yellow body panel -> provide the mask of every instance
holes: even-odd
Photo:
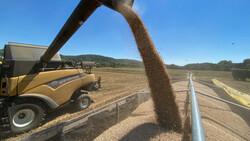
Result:
[[[27,75],[16,77],[8,78],[9,84],[9,95],[11,96],[27,94],[40,94],[45,95],[49,97],[53,100],[59,105],[69,100],[74,91],[75,91],[81,87],[91,83],[95,82],[95,78],[94,74],[85,74],[82,69],[70,69],[68,70],[58,70],[52,71],[42,72],[35,74]],[[5,82],[5,78],[2,78],[1,85],[1,96],[7,96],[6,90],[7,89],[2,87]],[[54,81],[59,81],[56,83],[59,83],[56,88],[52,85]]]
[[[93,74],[90,74],[86,76],[85,77],[73,80],[69,82],[67,82],[55,89],[51,88],[51,87],[46,85],[42,85],[38,87],[36,87],[24,93],[27,94],[41,94],[45,95],[49,97],[53,100],[59,105],[64,103],[65,102],[69,100],[74,91],[75,91],[79,88],[83,86],[91,83],[94,82],[95,78]]]
[[[12,96],[16,95],[17,91],[17,89],[18,77],[11,77],[13,78],[8,78],[9,93],[10,96]],[[4,83],[7,83],[6,82],[5,78],[2,78],[1,81],[1,96],[7,96],[6,84]],[[4,85],[5,84],[5,88],[4,86],[3,88]]]
[[[68,70],[60,70],[52,71],[42,72],[35,74],[20,76],[18,82],[18,94],[25,93],[27,91],[40,85],[43,84],[47,83],[51,81],[65,77],[79,74],[79,71],[76,69],[72,69]]]

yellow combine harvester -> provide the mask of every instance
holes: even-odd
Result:
[[[43,46],[14,43],[10,43],[4,46],[4,60],[1,66],[1,77],[2,75],[0,91],[1,121],[1,126],[3,130],[10,129],[14,132],[21,132],[30,130],[40,124],[44,120],[47,110],[54,109],[74,101],[75,109],[79,110],[87,108],[90,104],[91,100],[87,93],[81,90],[90,90],[96,83],[94,74],[85,73],[81,67],[72,65],[72,62],[67,62],[61,61],[60,55],[57,52],[47,64],[43,67],[37,67],[37,62],[48,48]]]

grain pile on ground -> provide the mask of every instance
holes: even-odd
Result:
[[[157,125],[155,121],[156,121],[152,113],[153,113],[152,103],[153,102],[149,101],[141,105],[134,111],[130,117],[116,125],[112,127],[107,130],[102,134],[94,140],[99,141],[107,140],[105,141],[130,140],[136,140],[140,141],[149,140],[175,140],[191,140],[190,136],[191,132],[190,123],[190,95],[185,92],[181,92],[176,95],[176,98],[182,119],[187,121],[186,127],[187,131],[181,134],[169,131],[162,128]],[[242,140],[249,140],[250,136],[250,129],[247,123],[243,118],[236,114],[231,111],[230,107],[226,104],[222,102],[205,97],[201,95],[197,95],[197,98],[202,118],[202,122],[204,127],[206,138],[208,141],[221,140],[233,141]],[[211,94],[218,97],[218,94],[214,92],[214,90],[204,85],[195,82],[194,84],[196,89],[197,90]],[[187,88],[188,82],[186,81],[183,81],[172,84],[176,90],[185,89]]]
[[[140,53],[143,60],[144,65],[146,74],[148,79],[150,90],[151,91],[158,123],[163,127],[169,129],[180,132],[182,129],[181,119],[179,113],[177,105],[175,101],[175,96],[170,82],[170,78],[167,72],[164,64],[162,60],[157,52],[153,43],[143,23],[138,16],[128,5],[118,4],[118,10],[125,18],[129,24],[131,28],[133,33]]]
[[[152,140],[153,137],[154,139],[153,140],[181,140],[182,136],[181,134],[172,131],[168,131],[165,129],[160,127],[156,122],[153,107],[153,102],[154,101],[150,100],[149,101],[142,104],[134,111],[130,117],[118,124],[107,130],[102,134],[95,139],[94,141],[119,141],[117,140],[125,141],[134,140],[139,141],[143,141]]]

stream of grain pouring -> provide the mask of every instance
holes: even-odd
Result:
[[[152,94],[152,98],[154,102],[154,107],[156,115],[157,122],[163,127],[174,131],[181,132],[182,128],[181,120],[177,104],[175,100],[175,95],[172,87],[170,82],[170,78],[168,74],[164,64],[161,58],[157,52],[155,46],[148,33],[143,23],[140,18],[129,6],[120,4],[117,8],[119,12],[123,15],[129,24],[131,29],[133,33],[140,53],[143,60],[144,65],[150,88]]]

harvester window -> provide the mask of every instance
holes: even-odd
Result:
[[[11,54],[10,56],[6,56],[6,59],[15,60],[40,60],[40,57],[44,54],[47,49],[47,47],[28,46],[19,46],[12,45],[8,46],[10,47]],[[60,55],[58,53],[51,59],[54,61],[61,61]]]

